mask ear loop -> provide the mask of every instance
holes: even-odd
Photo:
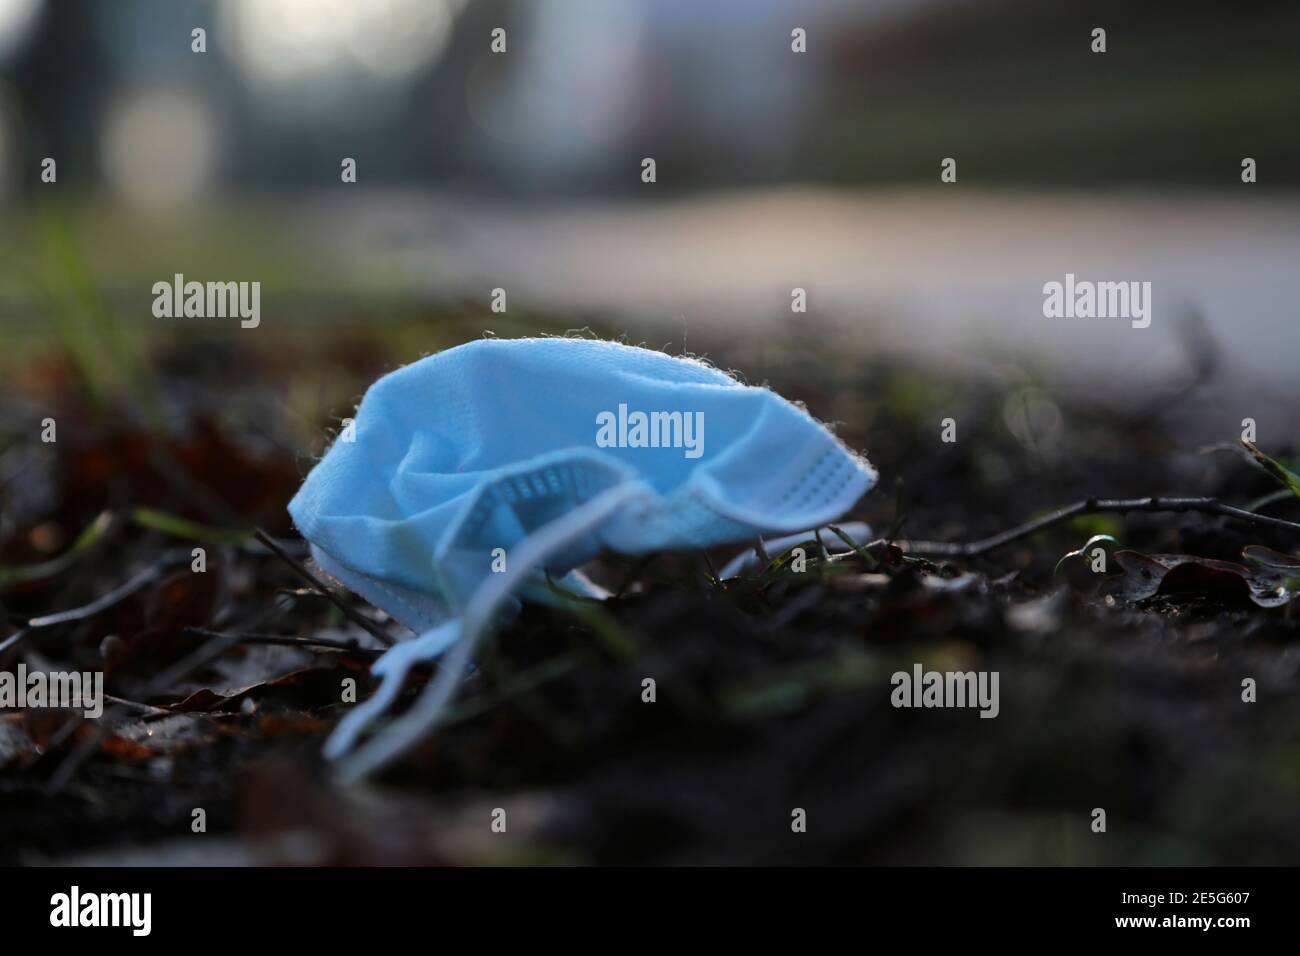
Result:
[[[458,635],[457,621],[452,620],[424,633],[417,638],[399,643],[390,648],[372,669],[372,673],[383,678],[380,687],[368,699],[351,710],[339,723],[326,742],[323,751],[327,759],[334,760],[349,751],[366,728],[392,705],[398,696],[411,669],[422,661],[432,660],[454,642]]]
[[[514,549],[507,571],[488,576],[472,595],[461,618],[446,623],[413,642],[425,645],[402,656],[379,690],[364,706],[368,712],[350,714],[345,723],[355,717],[339,747],[329,749],[344,753],[366,722],[393,702],[402,683],[398,679],[388,691],[389,680],[400,670],[403,680],[407,669],[431,647],[442,649],[454,642],[451,652],[432,683],[426,687],[413,706],[382,733],[374,737],[352,753],[339,760],[335,776],[342,782],[353,782],[387,765],[434,726],[451,700],[474,651],[502,605],[510,598],[517,584],[535,570],[543,568],[547,559],[595,530],[629,502],[646,494],[646,489],[637,482],[625,482],[596,496],[559,519],[541,527]],[[371,709],[369,705],[383,693],[384,700]],[[344,730],[342,722],[334,735]]]
[[[405,683],[411,669],[419,663],[435,659],[454,643],[459,633],[458,622],[453,619],[392,647],[373,665],[372,674],[383,679],[380,685],[372,696],[349,711],[336,727],[324,745],[323,752],[327,759],[334,760],[351,750],[364,730],[394,703]],[[611,593],[588,579],[579,571],[573,570],[558,583],[577,596],[600,600],[609,599]],[[555,598],[545,587],[537,586],[531,598],[546,603],[555,603]]]

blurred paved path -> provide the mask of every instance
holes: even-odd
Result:
[[[1300,280],[1300,196],[1270,197],[1243,185],[1238,196],[1115,194],[981,194],[961,186],[906,192],[838,192],[810,189],[736,193],[662,203],[482,202],[423,196],[387,196],[308,218],[315,236],[336,235],[346,262],[396,275],[400,283],[432,297],[462,296],[485,301],[494,286],[506,287],[511,307],[621,314],[634,335],[659,333],[664,342],[691,328],[735,326],[757,331],[767,323],[807,322],[824,335],[846,334],[853,348],[918,350],[931,355],[996,357],[1009,349],[1025,350],[1055,366],[1065,378],[1141,383],[1184,368],[1185,349],[1176,330],[1194,308],[1204,317],[1228,372],[1241,381],[1294,389],[1300,381],[1300,312],[1294,287]],[[1069,273],[1094,281],[1152,281],[1154,309],[1151,328],[1134,330],[1124,319],[1048,319],[1043,316],[1043,284]],[[809,290],[809,317],[793,316],[788,308],[793,285]]]

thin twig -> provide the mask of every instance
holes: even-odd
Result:
[[[116,725],[116,713],[106,713],[92,725],[91,732],[84,737],[56,769],[45,785],[45,793],[52,794],[60,792],[71,780],[79,768],[95,751]],[[238,642],[238,635],[223,635],[194,651],[148,682],[142,690],[140,696],[147,697],[157,695],[195,670],[219,656]],[[79,714],[68,724],[79,723],[82,719]],[[53,742],[49,749],[55,749]]]
[[[23,640],[30,632],[28,628],[23,628],[8,637],[0,641],[0,653],[3,653]]]
[[[711,580],[710,583],[716,585],[718,582],[718,574],[706,549],[700,552],[706,566],[707,572]]]
[[[845,531],[836,525],[826,525],[834,533],[860,557],[864,560],[870,570],[875,570],[878,566],[878,562],[869,552],[866,547],[862,546]],[[887,549],[890,542],[882,538],[882,542]]]
[[[975,557],[1083,514],[1141,512],[1194,512],[1217,515],[1247,522],[1300,533],[1300,524],[1230,506],[1210,497],[1149,497],[1134,499],[1089,499],[1074,503],[1049,514],[987,538],[968,543],[915,541],[894,542],[905,552],[957,557]]]
[[[31,619],[28,623],[28,629],[39,629],[89,618],[105,610],[138,591],[158,578],[166,567],[162,562],[149,567],[128,581],[86,605],[66,611]]]
[[[239,634],[231,635],[220,635],[194,651],[148,682],[141,692],[142,697],[156,696],[238,643]],[[81,765],[87,760],[117,723],[119,707],[107,709],[100,719],[93,723],[91,731],[58,766],[45,786],[45,792],[52,794],[60,792],[71,780]],[[76,714],[55,736],[45,749],[23,766],[24,771],[45,755],[55,752],[85,720],[84,715]],[[250,627],[260,626],[286,609],[287,601],[277,600],[274,607],[260,609],[246,625]]]
[[[164,708],[104,693],[104,699],[125,709],[158,717],[168,717],[175,716],[175,712]]]
[[[244,634],[225,633],[198,627],[185,627],[184,632],[208,638],[239,638],[235,643],[244,644],[275,645],[309,649],[316,647],[333,649],[370,656],[378,656],[385,652],[379,649],[362,647],[354,640],[342,640],[313,637],[299,637],[286,635]]]
[[[395,642],[393,638],[337,596],[334,592],[287,552],[267,534],[260,527],[253,532],[258,540],[286,563],[301,577],[308,582],[337,607],[350,619],[388,646],[392,646]]]

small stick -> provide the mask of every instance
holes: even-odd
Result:
[[[350,619],[388,646],[392,646],[396,642],[380,628],[342,600],[322,582],[282,548],[267,534],[262,529],[258,528],[254,531],[256,539],[279,557],[301,577],[308,582],[337,607]]]
[[[326,638],[287,636],[289,635],[243,634],[225,633],[198,627],[185,627],[184,632],[208,638],[238,638],[237,643],[244,644],[277,645],[304,648],[321,647],[372,656],[377,656],[384,653],[377,649],[361,647],[356,642]]]
[[[1074,503],[1049,514],[987,538],[967,543],[917,541],[899,541],[894,543],[905,552],[957,557],[975,557],[1083,514],[1141,512],[1194,512],[1217,515],[1247,522],[1300,533],[1300,523],[1258,514],[1228,505],[1209,497],[1148,497],[1133,499],[1088,499]]]
[[[239,643],[239,634],[223,634],[211,632],[217,636],[150,680],[142,690],[141,696],[147,697],[156,695]],[[116,722],[118,715],[116,710],[109,710],[94,722],[91,731],[58,766],[45,786],[45,792],[51,794],[60,792],[71,780],[80,766],[90,757]],[[76,715],[57,733],[47,748],[23,766],[24,771],[43,756],[57,750],[86,720],[82,715]],[[254,619],[258,624],[275,611],[262,611]]]
[[[175,712],[156,706],[139,702],[105,693],[104,699],[125,709],[132,710],[137,712],[159,717],[168,717],[175,716]]]
[[[71,780],[79,768],[94,752],[116,723],[117,712],[103,714],[100,720],[95,721],[89,734],[74,747],[72,751],[55,770],[45,785],[45,792],[50,795],[60,792]],[[239,635],[223,635],[196,650],[147,683],[140,695],[146,697],[153,696],[235,645]],[[44,753],[52,752],[76,730],[86,719],[76,714],[55,736]]]
[[[154,564],[123,584],[90,603],[74,609],[28,620],[28,629],[33,630],[90,618],[125,599],[156,579],[162,574],[163,567]]]
[[[3,653],[23,640],[30,632],[28,628],[21,628],[8,637],[0,641],[0,653]]]

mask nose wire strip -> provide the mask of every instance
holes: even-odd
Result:
[[[431,684],[425,688],[411,709],[380,734],[338,761],[336,776],[342,782],[353,782],[383,767],[407,749],[438,721],[454,694],[466,666],[499,607],[510,596],[518,582],[535,570],[543,567],[548,558],[599,527],[628,502],[648,494],[640,483],[628,482],[611,488],[574,509],[561,519],[543,526],[514,548],[507,571],[491,575],[474,591],[461,618],[429,632],[427,636],[440,635],[445,627],[459,632],[448,658]],[[396,696],[396,690],[389,692],[384,707]]]

